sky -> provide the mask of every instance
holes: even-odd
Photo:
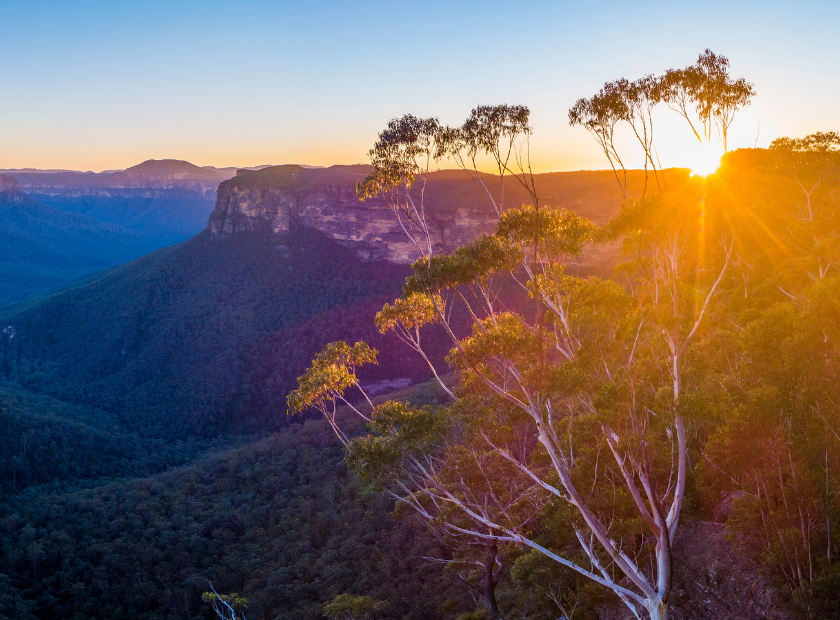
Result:
[[[777,137],[840,129],[840,38],[836,33],[840,1],[610,2],[605,1],[431,2],[235,2],[229,1],[61,2],[0,0],[4,24],[0,45],[0,168],[121,169],[148,159],[184,159],[199,165],[234,166],[292,163],[320,165],[361,163],[388,120],[409,113],[459,125],[477,104],[527,104],[534,132],[530,150],[536,171],[603,169],[608,164],[586,130],[568,127],[567,112],[578,98],[592,96],[606,81],[622,77],[630,79],[692,64],[706,47],[730,58],[732,74],[754,83],[758,95],[731,127],[730,148],[764,146]],[[698,154],[686,122],[665,107],[656,114],[657,147],[663,166],[689,166]],[[641,152],[626,133],[619,140],[631,165],[641,165]]]

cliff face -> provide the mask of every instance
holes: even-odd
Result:
[[[405,235],[395,214],[383,200],[376,198],[362,202],[356,197],[355,185],[368,171],[367,166],[335,166],[323,169],[312,169],[289,165],[273,167],[257,172],[242,172],[219,186],[216,205],[207,225],[213,235],[227,235],[264,228],[280,233],[298,225],[317,229],[344,245],[351,247],[363,258],[379,258],[402,263],[410,262],[419,257],[419,252]],[[471,241],[481,234],[492,232],[495,222],[491,208],[466,205],[449,209],[438,208],[433,196],[431,202],[430,219],[438,232],[435,245],[442,248],[444,239],[452,248]]]
[[[239,171],[237,175],[219,186],[215,208],[207,224],[212,234],[222,236],[260,229],[282,232],[299,225],[314,228],[355,249],[360,256],[367,258],[382,258],[396,262],[412,262],[420,254],[404,233],[395,214],[384,201],[378,198],[360,202],[355,196],[355,185],[371,169],[367,166],[337,166],[317,169],[288,165],[272,167],[257,171]],[[483,188],[461,170],[443,170],[431,173],[425,192],[428,219],[435,232],[435,244],[439,247],[456,248],[494,230],[497,216]],[[604,222],[617,211],[623,197],[611,171],[535,174],[541,204],[573,209],[597,222]],[[506,208],[531,202],[528,195],[514,179],[507,177],[504,187]],[[628,176],[630,193],[639,194],[645,178],[642,171],[629,171]],[[669,183],[678,184],[687,178],[687,170],[670,170],[665,172]],[[494,196],[498,196],[500,185],[498,177],[482,174],[482,179]]]

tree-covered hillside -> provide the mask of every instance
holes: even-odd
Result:
[[[33,191],[31,195],[40,202],[62,211],[83,215],[99,221],[113,224],[152,236],[156,239],[156,248],[183,241],[201,231],[206,225],[207,219],[214,206],[214,199],[194,192],[174,189],[156,191],[154,197],[143,196],[71,195]]]
[[[172,466],[184,463],[215,444],[211,442],[171,439],[167,440],[143,438],[124,429],[116,415],[89,407],[74,405],[27,391],[12,383],[0,381],[0,456],[0,501],[29,487],[45,484],[62,491],[82,485],[89,486],[118,478],[147,476]]]
[[[362,262],[349,251],[312,230],[302,229],[281,237],[264,232],[218,239],[204,232],[182,245],[170,247],[108,272],[88,283],[0,311],[0,323],[14,329],[14,337],[4,336],[0,348],[0,374],[32,391],[70,402],[92,406],[115,414],[124,428],[159,436],[200,435],[274,430],[285,423],[285,396],[316,350],[332,339],[380,339],[371,319],[380,308],[398,295],[408,268],[380,261]],[[371,373],[370,378],[425,378],[427,370],[407,351],[399,351]]]
[[[137,258],[159,247],[151,236],[95,220],[82,215],[66,213],[39,203],[22,193],[14,182],[9,180],[12,190],[0,193],[0,307],[20,300],[85,275]]]
[[[346,472],[340,450],[322,421],[294,426],[275,436],[248,447],[205,458],[191,467],[150,478],[130,480],[72,493],[33,490],[16,496],[0,507],[1,570],[11,578],[9,586],[17,600],[30,602],[32,612],[41,619],[99,618],[139,620],[212,617],[212,610],[199,599],[209,588],[208,579],[219,592],[236,590],[252,600],[249,610],[254,618],[320,619],[324,605],[343,592],[369,595],[387,603],[390,618],[435,618],[439,606],[451,598],[462,599],[465,592],[440,569],[421,559],[442,552],[419,525],[395,527],[392,503]],[[468,598],[455,607],[468,611]]]

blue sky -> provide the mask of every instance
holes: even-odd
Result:
[[[840,128],[840,2],[451,2],[113,2],[28,2],[0,2],[4,24],[0,53],[4,87],[0,99],[0,168],[30,167],[96,170],[126,167],[150,158],[176,158],[218,166],[297,162],[321,165],[360,162],[388,119],[409,112],[457,124],[476,104],[523,103],[532,109],[534,160],[540,170],[603,168],[606,164],[585,131],[567,127],[566,112],[576,99],[594,93],[604,81],[689,65],[706,46],[730,58],[734,74],[753,81],[759,96],[733,125],[733,147],[754,145],[760,118],[759,146],[778,136]],[[681,165],[684,124],[664,110],[658,123],[664,165]]]

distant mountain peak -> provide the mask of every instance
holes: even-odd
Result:
[[[128,181],[191,180],[207,182],[220,182],[228,177],[218,172],[202,168],[186,161],[171,159],[156,160],[152,159],[126,169],[121,172],[116,172],[109,177],[111,181],[123,180]]]

